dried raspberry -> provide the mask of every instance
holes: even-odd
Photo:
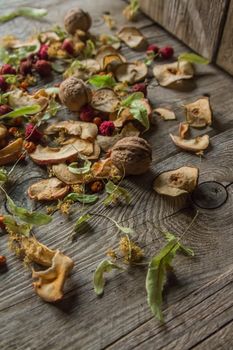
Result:
[[[7,90],[8,86],[7,82],[5,81],[4,77],[0,76],[0,91],[5,92]]]
[[[24,75],[30,74],[32,69],[32,65],[31,61],[27,60],[25,61],[21,61],[20,66],[20,68],[19,69],[21,74]]]
[[[48,58],[48,50],[49,46],[45,44],[41,45],[41,46],[38,53],[38,57],[42,60],[47,60]]]
[[[88,105],[86,105],[82,107],[80,111],[80,120],[87,122],[91,122],[93,120],[94,116],[94,111],[92,107]]]
[[[104,121],[99,127],[99,131],[101,135],[106,136],[112,136],[113,133],[115,129],[115,126],[113,122],[111,121]]]
[[[5,74],[16,74],[16,72],[15,68],[14,68],[9,64],[5,64],[1,67],[0,71],[0,74],[4,75]]]
[[[6,257],[1,255],[0,256],[0,267],[4,267],[5,266],[7,261],[6,262]]]
[[[0,115],[3,115],[8,113],[11,112],[12,108],[11,110],[10,106],[6,105],[1,105],[0,108]]]
[[[36,125],[31,124],[27,124],[26,126],[25,133],[25,137],[27,141],[29,141],[37,143],[40,141],[43,136],[43,134],[34,126]]]
[[[168,59],[172,57],[174,53],[174,51],[172,47],[168,46],[165,47],[160,49],[159,52],[160,56],[164,59]]]
[[[147,50],[145,51],[150,52],[154,52],[156,55],[159,51],[159,47],[158,46],[154,44],[150,44],[147,48]]]
[[[51,71],[51,65],[48,61],[44,60],[38,60],[35,65],[35,68],[36,70],[39,74],[40,75],[44,77],[45,76],[50,75]]]
[[[140,83],[133,85],[131,89],[132,92],[142,92],[146,98],[147,94],[147,85],[144,83]]]
[[[74,49],[73,42],[71,40],[67,39],[66,38],[63,42],[62,47],[60,47],[68,53],[68,54],[73,55],[74,51]]]

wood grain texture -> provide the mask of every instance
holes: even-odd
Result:
[[[53,215],[53,221],[49,225],[35,230],[36,237],[52,248],[58,248],[75,260],[75,267],[68,281],[64,301],[54,305],[45,303],[36,296],[31,287],[31,275],[8,248],[6,235],[0,233],[0,252],[8,257],[8,271],[0,274],[0,310],[1,324],[0,341],[1,349],[8,350],[65,349],[98,350],[107,348],[112,349],[189,349],[207,344],[206,350],[214,348],[216,341],[215,333],[221,332],[233,320],[232,311],[232,252],[233,248],[232,227],[233,185],[228,187],[229,195],[228,201],[220,208],[212,211],[200,210],[200,214],[184,239],[184,243],[193,248],[197,255],[192,259],[179,255],[175,261],[175,269],[177,277],[177,284],[166,291],[164,306],[166,324],[162,328],[152,316],[146,302],[145,283],[146,268],[142,267],[129,270],[125,273],[115,271],[108,276],[104,295],[101,299],[95,296],[92,284],[93,272],[109,247],[117,247],[119,234],[114,226],[108,221],[98,217],[92,219],[89,231],[78,238],[73,244],[68,239],[73,230],[73,226],[82,209],[81,205],[76,204],[69,218],[57,212]],[[213,180],[228,184],[233,182],[233,121],[232,117],[233,105],[233,79],[214,66],[197,67],[197,75],[194,81],[187,82],[178,91],[159,87],[149,72],[149,97],[154,107],[169,107],[175,111],[178,120],[166,122],[157,118],[154,127],[145,136],[153,146],[153,162],[150,172],[140,177],[128,177],[123,184],[132,194],[133,200],[131,205],[106,208],[98,201],[91,209],[108,215],[124,225],[128,225],[136,229],[135,238],[144,249],[148,260],[165,243],[156,227],[170,231],[180,236],[195,214],[196,210],[187,196],[171,199],[156,195],[151,189],[153,180],[160,172],[186,165],[194,165],[200,167],[200,181]],[[210,95],[214,116],[214,124],[206,130],[193,131],[193,135],[208,133],[211,138],[211,147],[202,159],[177,149],[169,139],[169,132],[177,133],[179,121],[184,120],[184,111],[182,105],[192,101],[206,93]],[[26,194],[28,186],[39,179],[47,176],[45,169],[34,164],[29,160],[17,166],[7,190],[15,201],[30,208],[43,210],[45,205],[31,201]],[[30,34],[32,25],[37,32],[45,26],[49,27],[54,23],[61,23],[68,3],[60,0],[46,2],[42,0],[40,6],[48,7],[50,20],[43,22],[32,22],[26,19],[16,19],[0,27],[3,32],[15,34],[24,37]],[[101,11],[109,10],[121,25],[124,21],[120,14],[125,4],[120,1],[110,2],[106,0],[99,1],[97,9],[93,1],[69,1],[69,5],[77,4],[90,11],[93,17],[93,32],[107,30],[101,18]],[[151,43],[157,42],[160,46],[167,44],[174,46],[177,55],[187,48],[141,14],[140,20],[137,24]],[[143,59],[144,53],[136,53],[123,46],[121,51],[130,60]],[[232,345],[231,337],[226,332],[226,349],[230,349]],[[4,2],[4,10],[19,3],[14,0],[8,4]],[[6,209],[4,198],[0,196],[3,213]],[[32,1],[22,1],[23,5],[33,5]],[[62,111],[61,118],[66,115]]]
[[[233,20],[233,1],[231,0],[230,3],[227,15],[226,23],[225,24],[223,34],[218,52],[217,59],[217,64],[227,71],[231,74],[233,74],[233,57],[232,53],[233,49],[233,24],[232,26]]]
[[[226,5],[227,7],[228,0],[210,0],[206,1],[198,0],[194,0],[190,1],[186,0],[140,0],[140,5],[143,11],[150,17],[175,36],[182,40],[187,45],[197,52],[210,59],[212,59],[214,55],[216,47],[222,27],[222,20],[224,20],[224,12]]]

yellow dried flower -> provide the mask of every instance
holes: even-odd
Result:
[[[75,56],[79,55],[83,50],[85,48],[85,44],[81,41],[80,41],[74,44],[74,52]]]
[[[58,203],[58,208],[62,214],[69,215],[70,211],[70,209],[72,205],[74,202],[71,200],[66,200],[66,201]]]
[[[125,236],[121,238],[119,244],[119,249],[123,255],[125,262],[130,263],[137,262],[141,260],[144,256],[144,253],[142,249],[131,240],[130,240],[128,236]]]
[[[83,194],[85,191],[85,189],[83,185],[81,184],[73,184],[75,185],[71,185],[72,191],[79,194]]]
[[[117,258],[117,255],[115,251],[111,248],[110,247],[106,253],[107,256],[114,260],[118,259]]]

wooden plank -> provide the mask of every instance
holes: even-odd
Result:
[[[228,11],[227,18],[225,25],[223,34],[218,52],[217,59],[217,64],[231,74],[233,74],[233,58],[232,54],[233,48],[233,28],[232,24],[233,20],[233,1],[231,0],[230,3]]]
[[[179,0],[140,0],[140,5],[143,11],[150,17],[171,33],[181,40],[195,51],[210,59],[213,58],[222,27],[222,22],[224,19],[225,7],[227,6],[228,0],[210,0],[206,1],[198,0],[187,1]]]

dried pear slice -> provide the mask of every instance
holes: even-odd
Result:
[[[176,118],[175,114],[172,110],[165,108],[158,108],[154,109],[155,114],[156,113],[159,114],[160,117],[165,120],[175,120]]]
[[[53,178],[44,179],[33,184],[28,188],[28,194],[31,199],[34,199],[40,201],[50,201],[64,198],[67,193],[69,192],[70,187],[65,184],[61,181],[55,177],[51,177]]]
[[[194,69],[191,63],[185,61],[181,61],[180,63],[176,62],[169,64],[159,65],[155,65],[153,69],[153,73],[158,82],[161,86],[168,86],[179,81],[186,79],[191,79],[194,75]]]
[[[184,139],[179,136],[176,136],[172,134],[170,134],[170,136],[175,145],[187,151],[194,152],[198,154],[201,154],[209,145],[209,136],[207,135],[199,136],[193,139]]]
[[[95,91],[94,91],[91,104],[93,108],[99,111],[107,113],[112,113],[118,108],[120,101],[117,96],[115,92],[112,89],[108,88],[103,88]]]
[[[153,188],[157,193],[164,195],[175,197],[187,193],[191,193],[195,188],[197,184],[199,169],[194,167],[185,166],[175,170],[169,171],[164,172],[154,179]]]
[[[211,124],[212,122],[212,112],[210,106],[209,98],[207,97],[202,97],[194,102],[189,104],[184,105],[184,106],[186,110],[186,120],[190,125],[191,126],[197,128],[201,128]]]
[[[133,84],[140,81],[144,80],[147,75],[148,71],[148,69],[144,62],[138,61],[134,62],[130,62],[119,64],[115,71],[115,76],[118,82],[126,82],[130,84]]]
[[[133,49],[139,50],[145,48],[147,44],[147,41],[143,34],[135,27],[123,27],[118,34],[119,39],[125,43],[128,46]]]

